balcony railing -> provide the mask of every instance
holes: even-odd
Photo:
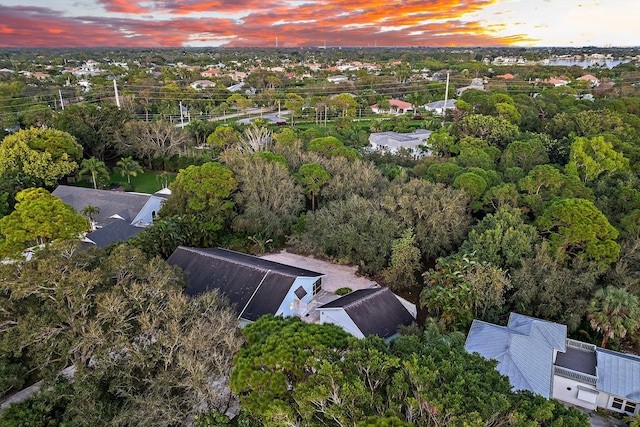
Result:
[[[567,339],[566,342],[567,346],[577,348],[583,350],[595,352],[596,348],[597,348],[595,345],[576,340],[571,339]]]
[[[582,383],[590,385],[595,386],[597,382],[597,377],[591,375],[576,371],[570,369],[555,365],[554,368],[554,374],[559,376],[575,380]]]

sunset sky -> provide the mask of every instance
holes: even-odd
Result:
[[[86,47],[109,46],[117,47],[242,46],[275,46],[277,36],[280,47],[319,46],[326,42],[327,46],[565,46],[636,46],[640,44],[640,33],[636,20],[640,6],[640,0],[341,0],[2,0],[0,6],[0,47]]]

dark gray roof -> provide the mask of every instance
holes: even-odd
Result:
[[[145,194],[106,190],[98,190],[90,188],[60,185],[51,193],[55,196],[59,198],[64,202],[73,206],[76,211],[80,214],[84,207],[91,205],[100,208],[100,213],[96,215],[95,220],[98,225],[106,224],[115,221],[111,217],[116,214],[129,223],[131,223],[136,216],[143,208],[152,195]]]
[[[590,375],[596,376],[597,372],[596,367],[597,362],[595,351],[577,348],[568,346],[565,353],[558,353],[556,356],[555,365],[563,367]]]
[[[264,314],[275,314],[295,281],[297,277],[321,277],[323,274],[220,248],[210,248],[206,249],[186,247],[181,246],[177,248],[167,261],[171,265],[178,265],[188,276],[188,283],[185,293],[192,296],[198,295],[213,289],[218,289],[234,304],[240,317],[247,320],[254,321]]]
[[[140,232],[144,230],[144,228],[134,226],[123,220],[114,220],[114,221],[86,235],[88,239],[95,243],[96,247],[103,248],[112,243],[119,242],[123,242],[136,235]]]
[[[511,313],[508,324],[504,327],[480,321],[474,320],[466,340],[465,349],[471,353],[476,352],[488,359],[494,359],[498,361],[497,369],[502,374],[508,376],[511,384],[517,390],[528,390],[549,398],[552,392],[552,379],[554,350],[561,351],[566,351],[566,326],[514,313]]]
[[[415,319],[392,292],[387,288],[372,288],[357,290],[319,307],[321,309],[343,308],[364,336],[377,335],[383,338],[388,338],[396,334],[399,325],[410,325]]]
[[[640,357],[621,353],[599,348],[596,350],[598,379],[595,389],[636,401],[640,401]]]

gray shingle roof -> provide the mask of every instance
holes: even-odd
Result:
[[[626,354],[619,353],[600,348],[596,349],[597,359],[597,367],[598,377],[596,386],[597,390],[603,391],[612,394],[636,401],[640,401],[640,357]]]
[[[387,288],[373,288],[356,290],[338,299],[323,305],[318,309],[342,308],[365,336],[377,335],[383,338],[388,338],[396,334],[399,325],[409,325],[415,320],[393,293]]]
[[[193,296],[215,289],[220,291],[235,305],[237,312],[243,319],[254,321],[264,314],[275,314],[295,281],[297,277],[321,277],[323,274],[220,248],[213,248],[205,249],[180,246],[174,252],[167,261],[171,265],[178,265],[188,276],[188,283],[185,294]]]
[[[480,321],[474,319],[465,344],[465,349],[469,352],[476,352],[488,359],[494,359],[498,361],[497,370],[504,375],[508,376],[514,389],[519,390],[529,390],[548,398],[552,392],[553,355],[555,350],[565,351],[566,345],[566,326],[521,315],[516,313],[512,313],[507,326],[503,327]]]
[[[73,206],[76,211],[80,213],[84,207],[91,205],[99,208],[100,212],[96,215],[95,219],[96,223],[100,225],[107,224],[115,220],[110,217],[117,215],[130,224],[152,196],[146,194],[94,189],[89,188],[60,185],[51,193],[55,196],[59,198],[64,202]]]
[[[94,242],[97,247],[103,248],[112,243],[125,241],[141,232],[145,228],[134,226],[123,220],[114,220],[114,221],[86,235],[86,238]]]

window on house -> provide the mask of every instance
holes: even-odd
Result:
[[[322,288],[322,286],[321,279],[318,279],[313,285],[313,292],[312,290],[313,295],[317,295],[320,291]]]
[[[624,408],[625,412],[633,414],[635,413],[637,405],[635,404],[637,403],[628,402],[628,400],[625,404]]]
[[[625,412],[631,414],[635,414],[637,407],[637,403],[628,401],[624,399],[616,397],[612,399],[611,405],[611,409],[613,409],[621,412]]]
[[[623,400],[618,398],[614,398],[611,405],[613,409],[622,410],[623,405],[624,401]]]

